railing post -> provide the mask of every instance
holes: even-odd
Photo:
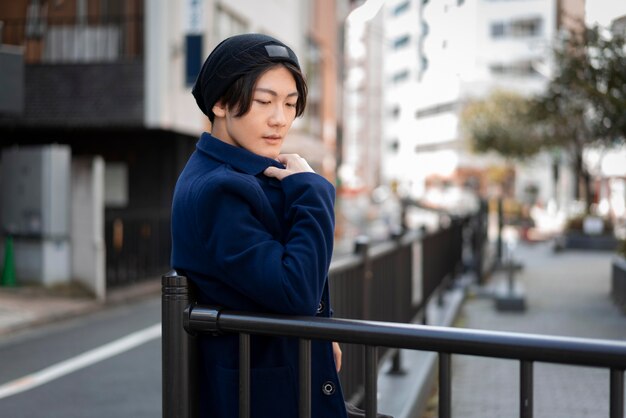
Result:
[[[624,412],[624,370],[614,368],[610,370],[610,418],[623,418]]]
[[[354,252],[362,257],[363,269],[364,274],[363,281],[363,310],[361,315],[361,319],[371,319],[371,308],[370,304],[371,294],[372,271],[371,266],[371,261],[369,257],[369,237],[361,235],[356,238]]]
[[[533,414],[533,361],[520,361],[520,418],[532,418]]]
[[[300,339],[299,342],[299,418],[311,418],[311,339]]]
[[[403,286],[396,282],[394,297],[394,311],[395,321],[400,322],[404,322],[409,319],[404,315],[403,292]],[[402,268],[405,266],[401,257],[402,240],[405,230],[403,229],[396,229],[392,231],[391,236],[395,243],[396,244],[395,259],[398,268]],[[401,364],[401,349],[396,349],[392,358],[392,365],[388,373],[391,374],[400,375],[405,374]],[[402,269],[399,275],[399,281],[412,280],[404,269]],[[410,252],[408,257],[411,257]]]
[[[244,333],[240,333],[239,336],[239,418],[250,418],[250,358],[251,343],[250,342],[250,334]]]
[[[451,418],[451,354],[440,352],[439,357],[439,418]]]
[[[186,277],[180,275],[173,270],[162,276],[162,413],[164,418],[195,418],[197,410],[197,398],[196,394],[197,386],[197,348],[193,337],[186,332],[183,326],[183,313],[185,309],[194,299]]]
[[[365,349],[365,418],[376,418],[377,414],[377,346],[366,346]]]

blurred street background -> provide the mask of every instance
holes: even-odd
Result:
[[[309,85],[308,109],[294,124],[283,151],[303,155],[314,169],[336,185],[336,237],[331,279],[336,316],[625,341],[626,337],[626,2],[618,0],[13,0],[0,3],[0,417],[152,417],[161,415],[160,276],[169,271],[171,199],[175,183],[201,132],[212,129],[189,92],[207,54],[225,37],[250,31],[269,34],[286,42],[297,53]],[[517,381],[507,362],[461,357],[454,362],[453,416],[484,418],[518,416]],[[606,417],[608,409],[608,380],[598,370],[581,373],[549,365],[536,371],[537,417]],[[399,417],[428,418],[437,414],[433,376],[403,392],[381,382],[380,405]],[[388,264],[372,273],[380,291],[359,296],[360,283],[344,271],[356,253]],[[401,281],[400,259],[382,260],[392,247],[412,260],[406,283]],[[359,402],[362,390],[347,368],[342,379],[353,400]],[[399,317],[390,315],[397,302],[383,291],[407,296]],[[403,368],[417,371],[431,360],[405,358]],[[520,309],[501,309],[498,296],[513,288],[509,301]],[[353,310],[353,304],[372,295],[379,296]]]

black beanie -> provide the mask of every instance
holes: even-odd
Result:
[[[224,40],[215,47],[204,63],[193,88],[192,93],[199,107],[203,113],[212,118],[213,114],[212,109],[215,104],[236,80],[247,73],[253,67],[255,62],[288,62],[300,69],[296,55],[290,48],[275,38],[266,35],[249,33],[249,34],[235,35]]]

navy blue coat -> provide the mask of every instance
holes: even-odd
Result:
[[[172,212],[172,267],[184,271],[200,288],[199,302],[236,310],[330,317],[328,272],[333,248],[334,214],[334,187],[322,177],[314,173],[301,173],[290,175],[281,181],[264,176],[263,171],[270,165],[285,168],[280,163],[223,142],[206,133],[201,138],[178,180],[174,194]],[[293,418],[297,416],[298,396],[298,340],[291,338],[251,336],[251,409],[253,418]],[[238,335],[233,335],[201,336],[201,371],[200,416],[214,418],[233,418],[238,416]],[[346,416],[344,401],[335,366],[331,342],[315,340],[312,345],[312,416],[318,418],[342,418]]]

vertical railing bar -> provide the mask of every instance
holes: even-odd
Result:
[[[623,418],[624,414],[624,370],[612,368],[610,371],[610,418]]]
[[[239,418],[250,418],[250,334],[244,333],[240,333],[239,336]]]
[[[299,418],[311,418],[311,339],[299,339]]]
[[[520,361],[520,418],[532,418],[533,414],[533,361]]]
[[[173,418],[194,417],[196,412],[197,396],[197,383],[196,362],[197,348],[194,338],[184,329],[182,317],[186,307],[193,301],[193,293],[186,278],[173,270],[162,277],[162,416],[166,418]]]
[[[365,418],[376,418],[377,414],[377,346],[366,346],[365,349]]]
[[[439,418],[451,418],[451,353],[439,353]]]

